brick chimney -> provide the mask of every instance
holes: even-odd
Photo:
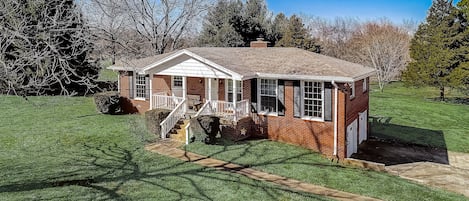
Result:
[[[267,48],[267,47],[270,42],[266,41],[264,41],[264,38],[257,38],[256,41],[251,41],[250,43],[250,47],[253,48]]]

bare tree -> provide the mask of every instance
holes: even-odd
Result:
[[[19,2],[15,0],[3,0],[0,4],[0,92],[25,96],[33,94],[38,95],[46,93],[72,95],[78,92],[87,92],[95,86],[94,81],[97,76],[97,69],[88,59],[88,54],[91,50],[90,34],[72,0],[64,1],[27,0]]]
[[[180,40],[184,34],[195,22],[199,14],[205,12],[208,4],[206,0],[124,0],[127,11],[136,31],[148,42],[150,43],[154,53],[159,54],[179,48],[181,45]]]
[[[308,25],[308,28],[313,36],[314,37],[319,39],[319,44],[321,47],[321,53],[330,56],[347,60],[348,54],[348,50],[346,47],[356,28],[360,26],[360,24],[357,19],[353,18],[336,18],[332,21],[317,17],[304,18]]]
[[[113,65],[118,57],[119,60],[127,60],[131,58],[143,57],[166,52],[185,46],[192,44],[195,39],[191,34],[196,33],[200,27],[202,17],[211,0],[92,0],[83,2],[82,8],[90,12],[86,13],[91,25],[95,37],[95,53],[100,57],[111,58]]]
[[[411,37],[406,29],[394,25],[388,21],[383,20],[379,22],[369,22],[365,24],[359,29],[356,30],[350,40],[348,45],[350,57],[349,60],[375,68],[377,74],[376,78],[377,78],[380,90],[383,91],[385,85],[391,81],[398,78],[410,60],[409,53],[409,45]]]

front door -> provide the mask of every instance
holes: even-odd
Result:
[[[181,97],[183,97],[183,80],[182,76],[172,76],[171,79],[171,88],[172,96]]]
[[[209,98],[209,92],[211,96],[211,100],[218,100],[218,87],[219,89],[218,83],[218,79],[211,78],[207,78],[205,84],[206,82],[206,88],[205,86],[206,91],[206,95],[207,101]],[[211,85],[209,88],[209,79],[211,79]]]

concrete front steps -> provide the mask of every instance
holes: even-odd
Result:
[[[191,119],[182,119],[178,121],[178,122],[175,126],[169,133],[169,138],[177,141],[184,142],[185,144],[186,138],[186,132],[185,127],[189,124],[190,120]]]

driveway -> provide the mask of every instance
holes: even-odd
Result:
[[[432,148],[413,144],[409,144],[393,141],[375,139],[371,139],[360,145],[358,153],[351,155],[354,158],[386,164],[385,170],[392,174],[427,185],[436,187],[462,194],[469,198],[469,154],[453,152],[450,152],[445,149]]]
[[[449,165],[431,162],[421,162],[402,164],[398,165],[386,166],[386,170],[391,173],[407,179],[428,185],[445,189],[449,191],[457,192],[469,197],[469,154],[456,153],[448,151]]]

